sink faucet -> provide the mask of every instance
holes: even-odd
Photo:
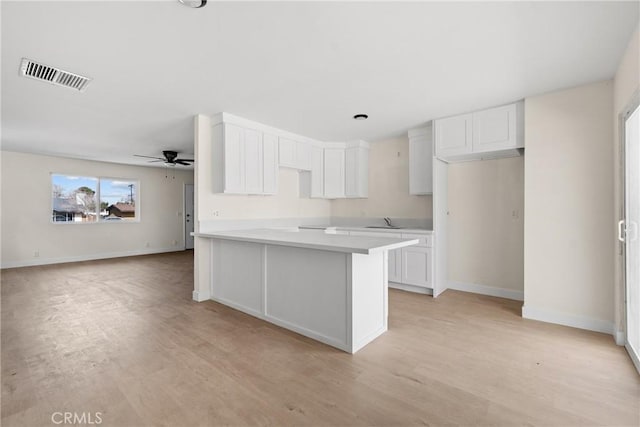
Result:
[[[385,217],[383,218],[385,222],[388,225],[386,226],[392,227],[391,219],[389,217]]]

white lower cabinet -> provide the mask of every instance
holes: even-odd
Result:
[[[402,249],[397,249],[395,250],[390,250],[388,254],[388,281],[398,283],[402,283]]]
[[[349,234],[353,236],[380,237],[415,239],[419,240],[418,244],[400,249],[392,250],[388,251],[388,281],[394,283],[414,286],[424,288],[433,288],[433,253],[432,249],[433,241],[433,234],[403,233],[396,233],[369,231],[350,231]]]
[[[432,252],[431,248],[412,246],[402,249],[401,276],[402,276],[401,283],[428,288],[432,288],[432,281],[431,277],[433,269],[432,264]]]

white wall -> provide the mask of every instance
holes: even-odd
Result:
[[[524,317],[542,320],[611,333],[613,328],[614,260],[615,219],[613,213],[613,144],[612,139],[613,81],[605,81],[525,99],[525,222]]]
[[[370,143],[369,162],[369,194],[367,199],[341,199],[333,201],[331,205],[331,217],[370,217],[381,218],[385,217],[398,218],[432,219],[432,196],[415,196],[409,195],[409,143],[408,136]]]
[[[621,142],[620,122],[620,116],[631,102],[639,97],[640,85],[640,29],[637,28],[630,40],[624,55],[617,70],[614,81],[614,141],[614,160],[615,198],[614,215],[616,220],[622,219],[623,199],[623,169],[620,165],[622,160],[620,153]],[[615,256],[615,321],[618,344],[623,344],[622,334],[624,319],[623,315],[624,307],[623,257],[622,245],[616,241],[613,249]]]
[[[140,254],[184,249],[183,218],[183,184],[193,182],[193,171],[169,170],[170,176],[166,178],[167,170],[161,168],[141,167],[3,151],[1,155],[2,199],[2,267],[22,266]],[[140,222],[121,222],[85,224],[52,224],[51,219],[51,173],[85,176],[100,176],[138,179],[140,183],[139,195]],[[40,256],[33,257],[37,250]]]
[[[449,281],[454,282],[451,287],[458,285],[478,285],[510,291],[495,294],[522,300],[524,283],[524,156],[504,159],[458,163],[448,165],[448,206],[449,210],[448,245],[447,255],[448,261]]]

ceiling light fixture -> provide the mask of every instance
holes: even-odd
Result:
[[[188,7],[193,8],[200,8],[204,7],[207,3],[207,0],[178,0],[180,3]]]
[[[357,114],[353,116],[353,119],[358,120],[364,120],[368,119],[368,115],[366,114]]]

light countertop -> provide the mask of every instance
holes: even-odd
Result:
[[[355,236],[319,233],[312,230],[306,230],[284,229],[280,230],[268,229],[254,229],[250,230],[219,231],[203,233],[193,233],[197,237],[219,239],[277,245],[349,253],[369,254],[387,250],[391,250],[413,245],[419,243],[418,239],[400,238]],[[389,230],[395,232],[403,232],[399,230]],[[365,229],[372,231],[378,229]],[[402,230],[406,232],[414,232]]]
[[[347,226],[333,226],[331,227],[325,227],[323,228],[350,231],[366,231],[370,232],[391,233],[423,234],[433,234],[433,230],[429,230],[421,228],[401,228],[369,227]]]

